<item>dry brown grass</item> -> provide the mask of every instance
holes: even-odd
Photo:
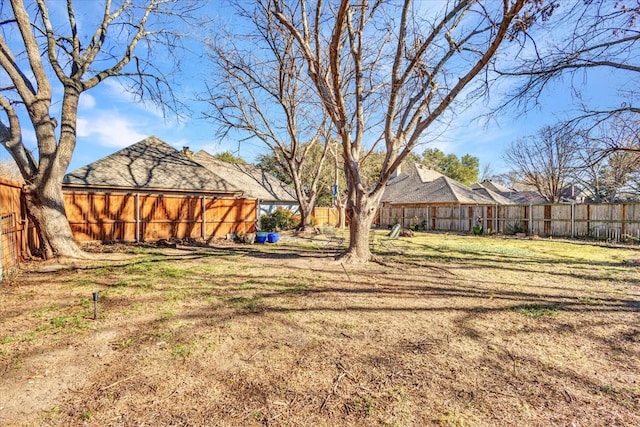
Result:
[[[637,268],[623,263],[638,254],[625,248],[608,248],[562,242],[420,234],[414,238],[376,244],[386,263],[354,267],[333,262],[337,247],[284,237],[278,245],[222,245],[218,247],[173,249],[136,248],[126,260],[104,262],[52,273],[24,272],[0,289],[0,424],[5,425],[381,425],[400,426],[533,425],[640,425],[640,279]],[[99,320],[93,320],[92,294],[100,290]]]

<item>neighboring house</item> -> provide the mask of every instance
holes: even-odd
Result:
[[[421,204],[436,205],[434,204],[455,206],[464,205],[492,205],[497,204],[495,200],[479,191],[475,191],[452,179],[446,176],[442,176],[433,181],[420,184],[421,185],[393,189],[393,194],[384,194],[382,200],[383,204],[396,205]],[[501,199],[502,204],[509,204],[509,200],[497,194],[493,193],[493,197]]]
[[[499,193],[488,188],[480,187],[472,187],[472,190],[476,193],[480,194],[486,198],[492,200],[496,204],[503,205],[514,204],[515,202],[507,197],[506,197]]]
[[[580,186],[575,184],[571,184],[562,189],[561,194],[561,201],[567,203],[583,203],[589,198],[589,193],[584,189]]]
[[[529,190],[523,191],[515,191],[509,194],[508,198],[515,204],[548,204],[549,202],[546,198],[539,194],[538,192]]]
[[[246,164],[234,164],[220,160],[202,149],[193,156],[193,160],[230,182],[236,187],[242,190],[246,197],[258,199],[258,217],[271,213],[281,207],[297,213],[299,205],[295,195],[295,191],[290,185],[286,184],[275,177],[252,165]]]
[[[242,195],[242,191],[220,175],[216,174],[156,137],[152,136],[69,173],[63,178],[63,189],[121,190],[132,191],[130,190],[161,192],[167,193],[176,192],[183,194],[188,193],[206,193],[218,196],[229,196],[233,197]]]
[[[473,189],[481,188],[485,188],[504,196],[507,194],[515,192],[515,190],[509,188],[497,182],[489,180],[485,180],[480,183],[472,184]]]
[[[478,191],[470,188],[455,180],[417,164],[411,166],[408,171],[399,174],[390,180],[381,199],[380,226],[388,226],[399,221],[405,227],[414,225],[433,230],[442,229],[469,230],[478,223],[478,218],[484,223],[497,215],[495,207],[499,205],[510,204],[509,200],[490,190],[485,189]]]
[[[408,171],[401,171],[399,168],[387,184],[381,202],[382,204],[389,203],[402,199],[406,194],[418,191],[427,183],[431,182],[445,175],[419,164],[415,163],[407,167]]]
[[[549,201],[536,191],[528,189],[530,187],[524,187],[519,190],[509,188],[499,183],[490,180],[486,180],[480,183],[473,184],[472,188],[477,191],[481,189],[486,189],[498,194],[507,199],[514,204],[545,204]]]
[[[383,205],[434,204],[458,205],[463,204],[474,204],[489,205],[498,203],[507,204],[509,200],[492,191],[476,191],[436,171],[429,169],[422,165],[413,164],[408,171],[397,175],[389,181],[381,201]]]
[[[248,197],[229,179],[208,169],[185,154],[157,138],[152,136],[67,174],[63,180],[67,217],[77,240],[138,241],[178,238],[199,238],[207,240],[224,237],[231,233],[247,233],[255,230],[257,205],[255,199]]]

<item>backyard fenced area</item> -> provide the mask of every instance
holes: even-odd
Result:
[[[564,242],[418,233],[414,237],[395,240],[393,250],[378,244],[385,263],[356,267],[335,262],[330,247],[285,236],[275,246],[222,243],[212,247],[94,246],[99,259],[56,271],[34,268],[13,278],[0,289],[0,348],[1,394],[0,425],[272,425],[361,426],[365,425],[440,426],[639,425],[640,303],[637,250]],[[99,292],[97,319],[93,319],[92,293]]]
[[[619,242],[640,243],[640,203],[621,203],[619,204],[546,204],[542,205],[444,206],[425,206],[381,207],[380,212],[380,225],[384,227],[398,223],[407,228],[416,228],[429,231],[471,232],[475,226],[481,226],[484,234],[509,234],[522,233],[544,237],[554,237],[605,240]]]
[[[209,196],[205,194],[193,194],[146,192],[90,191],[64,191],[66,213],[75,239],[79,242],[95,241],[102,242],[134,242],[155,241],[163,239],[194,239],[206,241],[225,238],[229,234],[240,235],[255,231],[258,200],[252,199]],[[29,222],[22,197],[22,184],[0,179],[0,213],[3,219],[0,235],[2,239],[0,276],[18,265],[22,259],[26,259],[38,250],[39,242],[34,225]],[[336,208],[318,207],[312,213],[318,225],[335,225],[338,220],[338,212]]]

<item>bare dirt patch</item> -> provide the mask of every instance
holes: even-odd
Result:
[[[625,249],[573,247],[571,243],[507,241],[419,234],[412,240],[377,249],[385,263],[354,267],[332,261],[338,248],[303,239],[284,239],[277,246],[229,244],[205,248],[135,248],[136,253],[102,262],[93,261],[54,272],[22,273],[0,289],[0,396],[0,425],[311,425],[640,425],[640,365],[639,282],[636,269],[623,263],[633,256]],[[93,321],[93,291],[100,291],[98,319]]]

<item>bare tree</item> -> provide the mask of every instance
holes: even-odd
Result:
[[[608,0],[575,0],[559,3],[553,18],[537,30],[545,34],[544,43],[538,42],[533,38],[525,39],[527,48],[519,51],[513,61],[495,69],[500,76],[518,80],[522,83],[512,90],[500,108],[509,108],[515,103],[526,109],[537,104],[540,96],[549,91],[551,83],[561,82],[570,86],[578,112],[569,117],[565,125],[569,128],[581,127],[585,131],[592,133],[600,129],[600,124],[613,120],[637,121],[640,108],[638,104],[638,82],[640,78],[640,65],[637,53],[640,41],[638,22],[640,11],[637,0],[612,1]],[[602,103],[601,99],[589,97],[592,87],[601,83],[589,77],[593,70],[607,71],[607,88],[616,83],[609,95],[615,95],[616,101],[608,105]],[[614,142],[608,149],[625,148]]]
[[[562,195],[562,190],[572,181],[582,165],[579,159],[580,144],[576,134],[563,132],[564,128],[545,127],[539,131],[536,136],[520,139],[510,144],[504,154],[504,159],[511,167],[514,173],[519,176],[522,183],[533,186],[544,197],[552,203],[560,202]]]
[[[323,107],[335,126],[344,156],[350,224],[350,244],[344,256],[345,261],[365,262],[371,258],[369,243],[370,228],[387,182],[399,165],[419,142],[422,135],[436,127],[458,100],[469,94],[475,100],[486,88],[478,78],[494,58],[503,44],[515,39],[538,17],[548,13],[545,1],[510,0],[483,2],[461,0],[438,3],[405,1],[396,2],[343,0],[338,2],[263,0],[265,9],[273,13],[281,25],[279,30],[294,37],[301,57]],[[381,144],[384,157],[380,172],[374,181],[368,182],[362,174],[361,164],[376,143]]]
[[[291,35],[281,31],[271,12],[264,3],[258,2],[254,4],[238,1],[233,3],[237,16],[250,24],[246,26],[234,24],[233,32],[218,35],[217,39],[210,43],[210,56],[214,65],[213,79],[209,87],[209,102],[214,112],[207,115],[221,124],[221,132],[224,136],[234,129],[248,135],[247,139],[255,138],[268,147],[275,159],[290,178],[296,193],[301,219],[300,229],[312,228],[312,213],[319,194],[318,188],[327,156],[331,137],[331,127],[326,115],[311,94]],[[241,34],[237,28],[248,28],[247,34]]]
[[[303,190],[307,193],[306,189],[311,189],[315,181],[316,189],[316,206],[330,206],[334,203],[333,189],[335,178],[336,168],[334,165],[338,160],[341,168],[341,157],[336,158],[334,155],[334,148],[335,144],[330,144],[329,153],[324,152],[325,147],[314,143],[314,147],[307,151],[303,163],[301,164],[299,176]],[[270,173],[282,181],[293,186],[293,182],[288,166],[281,161],[282,157],[278,158],[273,152],[258,155],[258,161],[256,165],[265,171]],[[317,170],[317,162],[323,158],[324,166],[319,174]],[[338,187],[344,189],[344,183]],[[316,175],[320,176],[316,181]]]
[[[638,197],[635,179],[640,171],[640,123],[620,116],[612,120],[608,120],[600,124],[596,131],[583,132],[582,153],[581,159],[584,164],[584,186],[591,194],[592,199],[599,202],[613,202],[621,199],[630,200]]]
[[[178,107],[163,69],[156,65],[160,50],[171,53],[180,43],[180,34],[171,30],[175,21],[187,22],[195,6],[189,2],[173,0],[123,1],[104,0],[101,6],[97,2],[81,3],[84,8],[77,9],[72,0],[67,0],[61,11],[45,0],[36,0],[25,5],[22,0],[0,2],[3,17],[0,23],[0,78],[4,85],[0,89],[0,109],[6,118],[0,120],[0,141],[16,162],[25,181],[24,188],[28,210],[39,230],[44,257],[48,259],[56,256],[77,257],[87,256],[77,245],[66,217],[61,183],[75,148],[78,105],[81,94],[95,87],[108,78],[119,77],[127,79],[130,89],[141,97],[150,98],[171,109]],[[37,138],[37,152],[31,152],[24,143],[19,111],[25,112]],[[58,118],[53,117],[57,108],[51,108],[56,102],[61,105]]]

